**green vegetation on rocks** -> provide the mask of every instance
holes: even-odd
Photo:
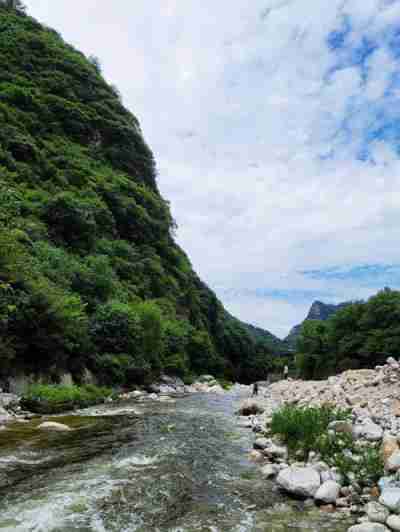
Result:
[[[151,151],[145,142],[137,119],[123,107],[119,93],[102,78],[98,61],[85,56],[64,42],[58,33],[43,26],[23,12],[19,3],[1,2],[0,8],[0,381],[17,372],[47,374],[55,378],[63,371],[71,372],[78,383],[87,367],[105,384],[147,383],[164,370],[191,380],[193,374],[209,373],[232,380],[248,381],[265,378],[271,349],[251,335],[243,324],[229,315],[215,296],[194,272],[186,255],[173,240],[175,225],[167,202],[160,196],[156,181],[156,165]]]
[[[32,385],[27,393],[21,400],[21,405],[31,411],[43,414],[54,414],[77,408],[82,408],[102,403],[107,398],[112,396],[112,390],[104,387],[99,387],[92,385],[75,386],[75,385],[68,386],[64,385]]]

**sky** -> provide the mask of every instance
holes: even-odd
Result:
[[[303,318],[314,299],[332,303],[368,297],[384,286],[400,289],[399,203],[400,199],[400,0],[201,0],[117,0],[25,0],[29,13],[60,32],[64,39],[88,55],[98,56],[106,79],[118,87],[125,105],[139,118],[145,138],[157,157],[159,189],[169,202],[178,225],[177,240],[189,256],[196,271],[214,289],[226,308],[239,318],[265,328],[282,337]]]

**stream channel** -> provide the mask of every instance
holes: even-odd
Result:
[[[276,532],[309,531],[345,532],[349,525],[335,514],[324,513],[299,501],[290,500],[278,491],[273,483],[262,478],[259,465],[253,464],[247,459],[255,436],[250,430],[238,427],[234,412],[241,397],[232,393],[220,395],[195,394],[168,402],[151,401],[104,405],[81,414],[52,418],[73,428],[71,432],[53,432],[36,429],[39,421],[17,422],[0,431],[0,532],[97,532],[260,531]],[[117,407],[123,412],[116,416]]]

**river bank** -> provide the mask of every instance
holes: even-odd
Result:
[[[391,357],[385,365],[377,367],[373,370],[348,371],[325,381],[281,381],[270,386],[255,399],[244,401],[239,410],[244,411],[259,410],[258,414],[248,417],[239,417],[238,423],[253,429],[257,433],[251,457],[262,466],[261,473],[267,478],[273,478],[279,487],[293,496],[300,496],[314,502],[325,511],[353,515],[359,524],[349,529],[352,532],[381,532],[400,529],[400,452],[398,435],[400,427],[400,399],[399,394],[400,364]],[[274,413],[285,405],[296,407],[319,407],[327,404],[337,408],[349,410],[349,420],[332,422],[328,431],[334,438],[346,440],[350,435],[351,449],[345,449],[344,454],[349,465],[359,469],[356,475],[350,474],[345,480],[337,467],[329,467],[314,451],[304,460],[289,458],[287,449],[278,438],[270,436],[268,428]],[[372,449],[382,460],[382,474],[376,482],[363,482],[363,467],[371,466],[362,461],[362,454]]]
[[[7,532],[70,532],[75,529],[84,532],[119,532],[128,531],[149,532],[208,531],[263,532],[311,531],[344,532],[350,524],[343,516],[327,515],[301,501],[290,499],[277,490],[275,484],[262,476],[257,465],[247,459],[253,444],[253,433],[237,425],[234,413],[238,405],[251,392],[249,387],[235,386],[229,392],[178,394],[165,400],[163,394],[144,393],[142,399],[127,399],[75,412],[71,415],[47,418],[70,426],[73,430],[65,432],[37,430],[38,419],[10,423],[0,434],[0,479],[8,478],[9,482],[0,492],[0,530]]]

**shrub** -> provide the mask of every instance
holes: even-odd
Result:
[[[23,406],[33,411],[46,414],[56,413],[77,408],[87,407],[92,405],[99,404],[112,395],[112,391],[104,387],[98,387],[92,384],[83,386],[45,385],[32,385],[21,401]]]
[[[320,451],[321,438],[327,433],[329,423],[336,420],[347,420],[350,416],[350,412],[334,408],[327,405],[320,407],[305,407],[305,408],[288,405],[273,414],[271,425],[271,432],[279,436],[288,446],[289,452],[293,453],[300,451],[306,457],[311,450]]]

